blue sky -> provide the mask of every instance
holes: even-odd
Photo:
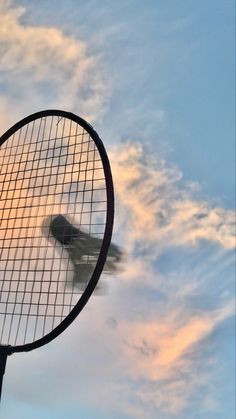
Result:
[[[234,166],[232,149],[234,145],[234,88],[234,35],[234,1],[207,1],[197,3],[193,1],[164,2],[148,1],[143,5],[139,0],[115,3],[111,1],[100,2],[98,7],[97,1],[77,2],[70,1],[65,2],[43,1],[37,4],[25,1],[19,3],[26,7],[28,12],[22,18],[23,22],[60,28],[65,33],[86,41],[90,51],[103,56],[102,64],[112,87],[112,97],[106,115],[109,122],[106,128],[112,125],[124,137],[141,133],[145,139],[156,143],[153,132],[157,129],[160,138],[167,141],[171,152],[169,158],[180,163],[184,174],[194,180],[200,181],[204,191],[216,197],[220,188],[221,197],[228,205],[233,206],[233,174]],[[165,119],[160,127],[155,117],[158,112],[164,112]],[[189,158],[183,158],[187,150]]]
[[[74,1],[0,1],[0,128],[2,132],[12,123],[34,111],[50,108],[61,108],[74,111],[91,122],[102,138],[110,156],[114,177],[116,196],[116,216],[114,240],[124,248],[127,258],[123,271],[109,282],[109,294],[104,297],[94,297],[69,330],[50,345],[33,353],[16,355],[8,360],[2,406],[3,417],[14,418],[99,418],[127,419],[134,418],[233,419],[234,393],[234,250],[234,129],[234,2],[230,0],[196,2],[192,0],[166,1]]]

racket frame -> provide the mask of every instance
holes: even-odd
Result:
[[[11,346],[11,345],[0,345],[0,358],[5,359],[5,356],[19,352],[27,352],[40,347],[50,342],[60,335],[75,319],[87,303],[96,286],[103,269],[111,240],[114,218],[114,193],[112,175],[109,160],[104,146],[100,138],[91,125],[82,118],[73,113],[54,109],[50,109],[34,113],[19,121],[4,133],[0,138],[0,147],[17,131],[34,120],[51,116],[56,116],[60,118],[66,118],[71,120],[78,124],[86,130],[94,142],[100,155],[103,166],[104,174],[106,185],[107,197],[106,220],[103,240],[99,256],[95,268],[86,288],[76,304],[68,315],[63,319],[61,323],[57,326],[49,333],[33,342],[20,345]]]

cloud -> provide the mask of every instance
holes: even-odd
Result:
[[[117,199],[119,207],[117,226],[128,237],[127,246],[130,251],[134,251],[134,245],[138,245],[143,250],[147,249],[156,256],[166,248],[173,246],[195,246],[202,240],[216,243],[226,249],[231,249],[235,246],[234,223],[234,213],[219,207],[212,207],[209,202],[194,198],[194,187],[191,183],[184,184],[181,173],[177,168],[169,166],[165,161],[154,157],[151,150],[146,150],[139,142],[131,142],[115,146],[110,153],[112,164]],[[129,232],[126,234],[127,228]]]
[[[125,244],[129,260],[121,278],[131,283],[125,286],[129,301],[124,316],[117,314],[120,321],[116,329],[123,343],[120,350],[126,360],[125,370],[138,382],[145,382],[145,386],[140,385],[140,399],[153,410],[154,418],[157,410],[180,414],[189,404],[192,396],[202,384],[211,379],[201,372],[202,382],[193,379],[197,368],[195,354],[201,342],[210,337],[222,322],[234,315],[234,305],[229,292],[225,292],[232,281],[225,280],[224,293],[219,292],[215,297],[214,303],[208,298],[211,285],[216,289],[217,278],[233,266],[233,259],[231,251],[235,245],[234,212],[220,207],[215,207],[205,200],[199,198],[199,185],[193,185],[184,181],[180,170],[153,156],[152,152],[137,142],[131,141],[114,146],[110,153],[114,178],[117,204],[116,229],[119,240]],[[169,259],[179,251],[174,274],[170,271],[163,274],[159,273],[159,259],[170,251]],[[208,299],[205,307],[202,302]],[[167,260],[167,264],[171,264],[171,259]],[[133,314],[127,316],[127,310]],[[182,370],[182,379],[178,374]]]
[[[197,315],[191,315],[183,310],[175,310],[169,313],[159,323],[157,320],[148,322],[132,322],[129,324],[120,325],[124,339],[126,344],[124,348],[127,357],[131,360],[128,364],[134,367],[133,373],[136,378],[145,378],[153,381],[174,378],[178,371],[186,367],[185,355],[194,350],[194,346],[203,340],[206,336],[210,335],[217,326],[226,319],[234,314],[234,304],[232,302],[227,305],[214,311],[206,313],[200,313]]]
[[[136,404],[140,409],[140,418],[148,411],[151,418],[158,414],[184,415],[184,411],[192,404],[197,393],[211,381],[211,376],[202,369],[202,365],[206,365],[212,362],[213,354],[203,360],[203,342],[212,342],[212,335],[225,321],[234,315],[234,303],[230,292],[233,282],[232,274],[233,260],[232,250],[235,246],[234,212],[214,205],[199,197],[199,185],[193,185],[184,181],[180,170],[153,156],[152,151],[137,142],[131,141],[114,146],[110,153],[114,177],[117,206],[116,225],[117,237],[126,246],[128,261],[122,276],[126,293],[121,292],[120,298],[126,299],[126,307],[112,304],[118,322],[115,329],[120,341],[119,351],[125,363],[123,367],[130,379],[138,383],[138,393]],[[174,266],[174,272],[170,268],[161,274],[159,270],[162,256],[168,254],[166,264]],[[205,391],[213,409],[217,406],[210,391]],[[229,275],[221,289],[216,285]],[[215,290],[214,299],[209,297],[211,288]],[[176,258],[176,265],[170,258]],[[120,314],[119,310],[124,311],[124,315]],[[206,409],[203,402],[201,408]]]
[[[45,349],[21,356],[20,361],[13,357],[8,375],[9,388],[5,391],[11,391],[23,401],[32,403],[36,405],[51,406],[56,398],[62,407],[73,404],[88,404],[102,413],[104,417],[112,417],[112,412],[119,412],[129,418],[156,418],[157,414],[163,417],[184,417],[190,406],[194,407],[197,402],[199,390],[204,389],[207,401],[213,396],[210,387],[211,377],[211,363],[215,363],[214,367],[215,373],[219,373],[216,360],[206,356],[204,350],[207,345],[207,341],[220,324],[232,315],[232,304],[205,314],[200,313],[191,317],[187,311],[174,311],[161,317],[157,307],[155,321],[119,321],[119,312],[110,306],[115,301],[108,302],[97,299],[83,314],[64,335]],[[122,304],[120,299],[119,304],[125,316],[129,317],[129,309],[132,310],[132,305],[128,306],[128,301]],[[33,388],[29,385],[34,377],[36,363],[40,371]],[[105,322],[109,313],[115,315],[117,323],[114,327],[114,322]],[[197,406],[198,412],[205,411],[204,400]],[[24,385],[19,387],[18,379],[23,373],[25,380]],[[47,370],[50,374],[50,381],[42,372]],[[217,408],[212,401],[211,411]],[[24,364],[28,366],[26,375]],[[57,372],[60,363],[60,374]],[[148,312],[148,303],[145,308]]]
[[[111,301],[107,303],[106,311],[99,306],[95,322],[97,331],[104,329],[103,322],[110,312],[111,318],[103,334],[103,342],[101,350],[108,354],[109,341],[112,345],[112,355],[105,369],[106,378],[110,377],[109,368],[117,372],[112,374],[121,381],[119,388],[122,393],[121,398],[110,395],[113,404],[120,405],[129,417],[154,417],[158,415],[182,415],[197,398],[197,394],[211,382],[211,375],[204,370],[204,366],[210,365],[214,357],[212,353],[204,359],[204,346],[210,348],[213,334],[223,323],[234,315],[234,305],[231,294],[225,293],[233,279],[225,281],[225,286],[215,294],[213,299],[208,298],[212,286],[216,291],[218,278],[222,281],[224,274],[233,264],[231,250],[234,246],[234,219],[233,212],[222,208],[212,206],[210,202],[197,197],[195,192],[196,186],[183,181],[181,172],[177,168],[169,166],[166,162],[153,157],[152,153],[137,142],[129,142],[114,146],[109,153],[111,160],[114,178],[116,197],[116,239],[125,245],[127,253],[127,265],[119,278],[124,280],[113,285]],[[159,261],[166,252],[178,253],[180,247],[183,254],[176,259],[175,272],[159,273]],[[210,390],[205,391],[207,400],[211,400],[212,409],[217,408]],[[127,380],[125,397],[121,388]],[[198,410],[207,408],[204,401]],[[97,320],[100,314],[101,321]]]
[[[109,282],[109,296],[102,298],[93,298],[77,320],[59,339],[40,351],[32,353],[29,361],[26,353],[25,362],[29,365],[25,389],[16,381],[12,390],[16,397],[39,405],[38,395],[40,391],[40,404],[50,407],[54,399],[60,400],[63,407],[72,404],[88,404],[99,411],[104,417],[111,417],[114,411],[119,412],[129,418],[188,417],[189,408],[195,409],[205,418],[208,413],[218,409],[216,393],[212,389],[211,384],[219,373],[220,355],[214,352],[215,335],[234,314],[234,304],[230,293],[232,265],[231,247],[233,242],[232,212],[219,207],[215,208],[209,203],[196,197],[192,186],[184,183],[180,171],[153,157],[139,143],[127,142],[116,146],[110,150],[116,193],[116,222],[115,237],[118,242],[126,246],[127,258],[123,273]],[[159,264],[164,253],[172,251],[172,256],[178,251],[181,246],[182,254],[178,256],[174,268],[160,273]],[[40,370],[50,371],[50,381],[40,373],[39,378],[32,391],[30,385],[35,363]],[[17,364],[17,359],[11,373],[11,383],[16,373],[20,377],[25,363]],[[165,209],[165,220],[159,216]],[[200,227],[202,235],[196,234]],[[60,364],[60,378],[57,372]],[[167,265],[172,263],[170,256]]]
[[[76,110],[80,115],[92,120],[103,113],[109,95],[108,80],[105,81],[105,72],[101,59],[88,53],[88,46],[85,42],[71,36],[65,35],[61,30],[54,27],[29,25],[22,19],[26,14],[26,10],[21,7],[17,7],[10,1],[0,0],[0,73],[1,77],[0,92],[0,108],[6,109],[5,115],[11,108],[11,113],[16,117],[21,117],[35,109],[56,107],[71,110]],[[0,124],[5,128],[6,124],[3,119]]]

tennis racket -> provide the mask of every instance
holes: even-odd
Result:
[[[7,356],[17,352],[30,351],[44,345],[54,339],[68,327],[87,303],[96,286],[105,264],[111,240],[114,212],[114,199],[112,177],[109,161],[102,141],[92,127],[83,119],[71,113],[58,110],[46,110],[29,116],[14,125],[0,139],[0,339],[0,386],[4,374]],[[119,249],[113,244],[107,270],[112,270],[120,255]]]

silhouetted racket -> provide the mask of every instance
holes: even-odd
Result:
[[[7,356],[16,352],[29,351],[48,343],[66,329],[84,307],[95,288],[106,261],[112,233],[114,210],[113,184],[109,162],[105,149],[98,135],[86,121],[71,113],[55,110],[47,110],[29,116],[10,128],[0,139],[0,335],[0,385],[4,373]],[[118,248],[113,244],[108,269],[112,270],[114,263],[121,257]]]

